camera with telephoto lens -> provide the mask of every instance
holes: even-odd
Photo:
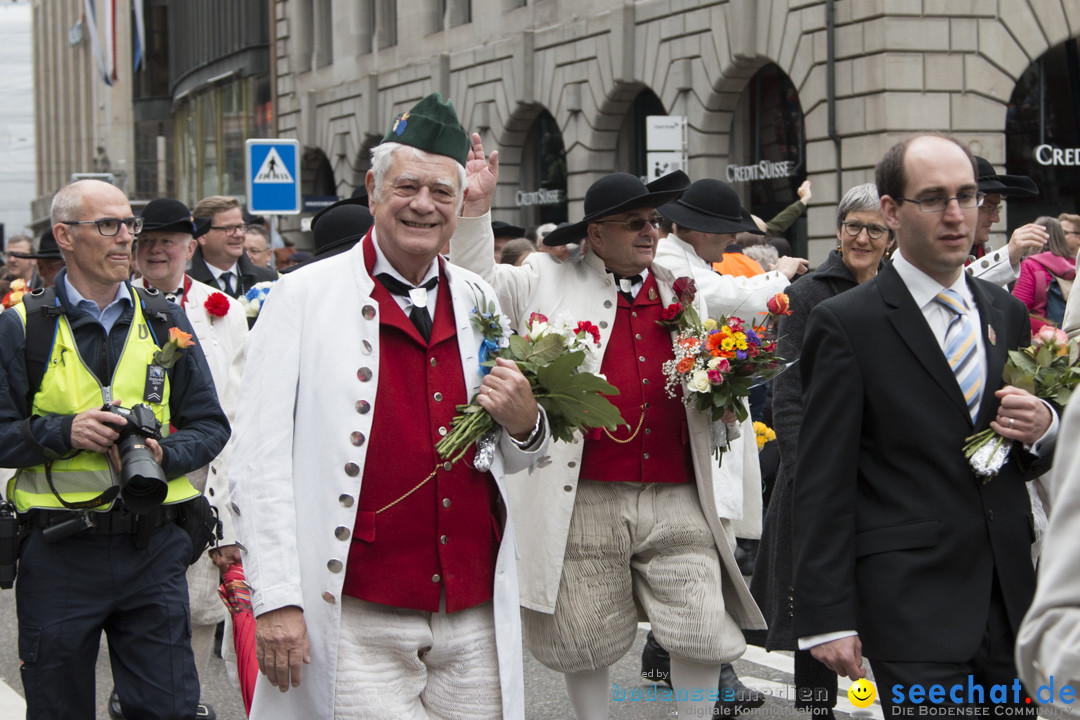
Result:
[[[116,444],[119,451],[121,465],[119,484],[122,498],[127,509],[136,514],[145,514],[153,510],[165,500],[168,490],[167,480],[163,470],[144,441],[149,438],[161,440],[161,425],[148,405],[140,403],[128,409],[115,405],[106,405],[101,409],[124,418],[127,422],[122,426],[110,424],[120,434]]]

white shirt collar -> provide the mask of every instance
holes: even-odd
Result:
[[[919,308],[925,308],[944,288],[940,283],[912,264],[903,255],[902,250],[894,254],[892,263]],[[953,284],[948,287],[957,292],[964,301],[970,311],[977,312],[971,292],[967,285],[965,272],[961,271]]]

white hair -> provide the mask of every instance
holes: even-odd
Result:
[[[378,203],[381,199],[382,187],[393,158],[394,154],[399,151],[411,153],[412,157],[418,160],[428,160],[439,156],[409,145],[391,142],[385,142],[374,147],[371,152],[372,159],[371,168],[373,174],[374,186],[372,200]],[[464,199],[464,190],[466,186],[466,172],[463,166],[455,161],[458,177],[458,184],[455,195],[455,212],[459,215],[462,208]]]

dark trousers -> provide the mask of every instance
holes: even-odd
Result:
[[[1014,659],[1015,639],[995,577],[987,626],[983,639],[974,657],[964,662],[895,662],[870,659],[876,683],[876,690],[886,719],[918,714],[920,708],[936,707],[943,709],[1000,706],[1011,706],[1034,716],[1038,708],[1028,697],[1018,680]],[[938,703],[929,694],[934,685],[940,685],[944,691]],[[920,701],[913,701],[910,688],[917,685],[923,689]],[[987,715],[993,716],[997,713],[992,708]]]
[[[102,630],[107,634],[114,681],[126,718],[184,720],[194,718],[199,697],[199,684],[190,643],[189,600],[185,573],[191,552],[191,540],[176,524],[168,523],[153,532],[145,549],[137,549],[134,535],[80,534],[51,544],[45,541],[39,528],[35,528],[24,543],[15,589],[19,627],[19,649],[28,720],[86,719],[95,717],[95,667]]]

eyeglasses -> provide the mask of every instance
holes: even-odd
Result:
[[[997,213],[1004,209],[1006,203],[1002,200],[994,204],[988,204],[984,203],[979,206],[987,212],[992,215]]]
[[[864,230],[871,239],[880,239],[886,232],[888,228],[875,224],[865,224],[858,222],[851,221],[843,223],[843,227],[847,235],[855,238]]]
[[[263,249],[249,248],[247,250],[248,254],[263,254],[271,252],[273,248],[271,247],[261,248]]]
[[[210,229],[223,232],[229,236],[238,232],[245,232],[248,226],[245,224],[233,224],[235,225],[217,226],[210,226]]]
[[[960,192],[955,196],[949,197],[944,195],[927,197],[920,200],[900,197],[900,200],[918,205],[920,210],[925,213],[940,212],[945,211],[951,201],[956,200],[960,209],[968,209],[981,206],[985,198],[985,193],[976,191]]]
[[[605,220],[595,221],[599,224],[616,224],[624,226],[628,231],[635,232],[641,232],[646,226],[650,226],[654,228],[659,228],[662,222],[662,218],[655,216],[650,218],[636,218],[629,220],[622,221],[610,220]]]
[[[113,218],[102,218],[97,220],[85,221],[60,221],[64,224],[72,226],[87,224],[95,224],[101,236],[110,237],[118,235],[121,225],[125,225],[131,235],[136,235],[142,230],[143,224],[143,218],[139,217],[130,217],[125,219]]]
[[[1080,231],[1070,230],[1063,230],[1063,233],[1067,235],[1080,235]]]

